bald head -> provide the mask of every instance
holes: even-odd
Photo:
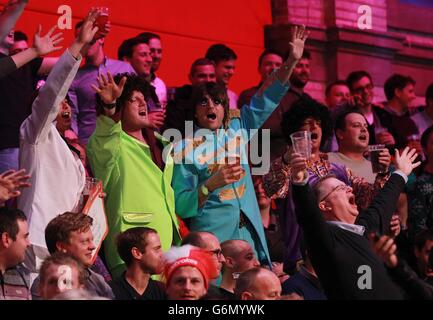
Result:
[[[256,267],[260,266],[260,264],[251,245],[247,241],[241,240],[229,240],[221,243],[222,252],[225,258],[224,267],[224,271],[228,270],[228,271],[232,272],[241,273]]]
[[[236,283],[235,292],[236,298],[242,300],[276,300],[280,298],[282,287],[281,289],[281,284],[277,276],[271,271],[267,269],[261,268],[253,268],[241,274],[239,278]]]
[[[241,240],[227,240],[222,243],[221,246],[224,256],[232,257],[236,257],[237,256],[244,250],[251,247],[249,243],[247,241]]]
[[[221,247],[218,239],[213,233],[207,232],[191,232],[183,239],[182,244],[183,245],[189,244],[200,248],[204,250],[212,253],[215,266],[218,271],[218,278],[222,269],[223,264],[225,261],[224,255],[222,253]]]
[[[206,250],[210,249],[208,248],[210,243],[219,242],[215,235],[209,232],[190,232],[182,241],[182,245],[184,245],[189,244]]]

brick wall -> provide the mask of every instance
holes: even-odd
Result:
[[[324,26],[325,22],[325,11],[324,7],[326,0],[305,0],[301,1],[279,0],[271,0],[272,6],[271,5],[272,10],[273,20],[275,24],[287,23],[288,22],[294,24],[303,24],[311,26]]]
[[[265,45],[269,47],[275,47],[286,50],[289,39],[287,28],[292,24],[305,24],[311,32],[307,47],[313,54],[311,74],[311,80],[305,89],[311,95],[319,101],[323,101],[326,84],[337,79],[345,79],[350,72],[357,70],[365,70],[372,75],[375,85],[375,101],[379,102],[384,100],[383,86],[386,79],[394,73],[410,75],[417,81],[416,90],[418,97],[416,105],[422,104],[425,90],[433,80],[433,29],[426,29],[430,19],[424,18],[422,24],[417,23],[420,16],[429,17],[433,15],[433,9],[423,7],[411,6],[402,7],[397,0],[271,0],[274,25],[265,28]],[[361,15],[358,10],[361,5],[367,5],[371,7],[372,19],[372,30],[361,30],[358,26],[358,21]]]

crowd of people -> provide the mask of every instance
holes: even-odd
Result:
[[[416,82],[408,75],[392,74],[383,86],[387,101],[375,102],[373,78],[365,71],[354,71],[345,78],[328,84],[322,104],[304,92],[314,65],[311,54],[304,47],[309,33],[304,26],[293,26],[287,54],[266,48],[257,60],[261,83],[238,94],[229,89],[238,58],[234,50],[223,44],[214,44],[191,64],[189,84],[170,89],[157,74],[163,58],[163,45],[160,35],[144,32],[120,42],[117,59],[107,57],[104,51],[105,36],[111,31],[110,21],[99,24],[102,8],[92,8],[86,18],[75,25],[75,39],[58,58],[45,58],[48,54],[62,50],[63,35],[53,27],[44,36],[40,26],[29,46],[27,35],[13,29],[29,0],[10,0],[0,17],[0,300],[101,299],[134,300],[230,300],[433,299],[433,83],[426,89],[426,106],[412,107]],[[103,191],[96,195],[103,201],[108,232],[101,237],[99,217],[89,215],[89,205],[95,201],[89,194],[96,181],[101,183]],[[256,175],[249,151],[256,141],[262,152],[268,147],[269,170],[263,175]],[[302,153],[293,144],[292,135],[303,131],[309,138],[308,153]]]

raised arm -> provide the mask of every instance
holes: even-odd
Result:
[[[0,42],[2,42],[4,38],[8,35],[15,26],[18,19],[21,15],[24,9],[28,2],[28,0],[10,0],[5,6],[3,11],[0,16]]]
[[[97,31],[97,27],[93,28],[93,23],[98,15],[92,10],[87,17],[82,29],[67,51],[63,55],[49,76],[45,84],[40,91],[32,106],[32,113],[24,122],[21,129],[21,138],[27,142],[33,144],[46,138],[51,126],[59,111],[61,101],[63,101],[80,65],[81,58],[80,51],[83,45],[91,40],[93,36]]]
[[[21,67],[25,64],[38,57],[40,57],[63,48],[60,46],[55,46],[63,40],[62,33],[53,34],[56,27],[53,27],[45,36],[41,36],[41,27],[39,24],[39,28],[34,38],[34,43],[32,48],[29,48],[10,57],[5,57],[0,60],[0,78],[3,77]]]
[[[290,174],[290,166],[283,161],[283,157],[277,157],[271,164],[269,172],[263,176],[263,185],[266,193],[269,198],[274,199],[285,198],[287,195],[289,190]]]
[[[289,43],[290,47],[290,53],[289,57],[282,67],[272,73],[264,82],[255,95],[251,99],[249,106],[244,106],[241,110],[241,115],[242,127],[246,129],[249,133],[249,129],[259,129],[276,108],[286,93],[289,83],[289,79],[295,66],[301,57],[304,49],[305,42],[309,33],[305,30],[305,26],[300,27],[296,26],[292,30],[291,42]],[[250,139],[251,135],[247,138]]]
[[[391,219],[395,212],[399,196],[407,181],[407,176],[411,173],[413,169],[419,166],[421,162],[413,163],[417,156],[416,150],[414,149],[405,148],[401,154],[396,149],[395,164],[397,169],[392,175],[384,187],[376,196],[371,203],[368,209],[360,213],[355,223],[365,226],[368,231],[372,232],[377,231],[381,233],[387,233]]]
[[[299,154],[292,152],[290,162],[291,170],[292,192],[292,197],[295,204],[295,209],[298,222],[303,231],[308,246],[311,251],[312,255],[316,257],[317,261],[326,262],[333,251],[334,246],[329,227],[325,221],[318,207],[317,200],[308,184],[308,176],[306,159]]]

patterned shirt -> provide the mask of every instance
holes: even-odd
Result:
[[[337,178],[350,185],[353,189],[358,207],[362,209],[366,209],[375,195],[384,185],[388,179],[390,175],[377,175],[376,179],[374,184],[370,184],[362,178],[357,176],[347,167],[333,163],[328,160],[328,155],[324,153],[319,153],[319,160],[308,164],[307,170],[310,177],[310,185],[314,185],[319,179],[331,174],[335,174]],[[268,196],[273,199],[281,199],[286,197],[289,191],[291,172],[290,166],[284,163],[281,156],[272,162],[270,170],[268,174],[264,176],[264,187]]]

